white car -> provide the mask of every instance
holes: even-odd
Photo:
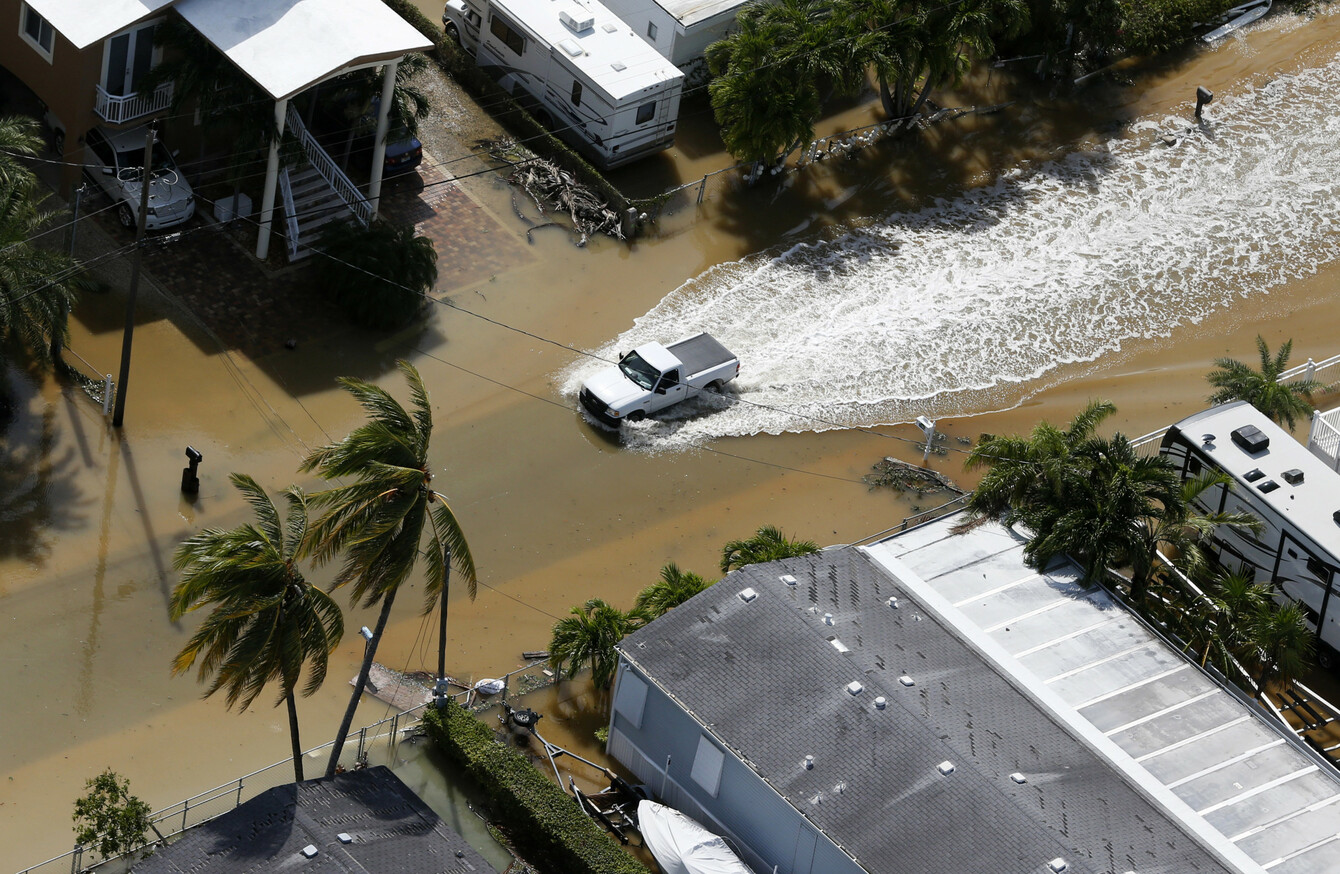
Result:
[[[143,162],[146,128],[141,126],[123,131],[112,131],[99,127],[90,130],[85,136],[85,156],[88,174],[119,204],[117,216],[124,227],[136,228],[142,193]],[[150,181],[146,228],[152,230],[170,227],[188,221],[195,213],[195,198],[191,187],[179,171],[171,155],[155,136],[152,153],[152,177]]]

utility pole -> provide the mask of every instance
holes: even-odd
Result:
[[[68,304],[63,301],[61,305],[62,316],[59,324],[52,327],[52,334],[50,350],[52,360],[57,363],[61,363],[62,337],[65,327],[68,323]],[[82,195],[86,187],[82,182],[74,191],[75,197],[73,209],[73,216],[70,226],[69,245],[68,256],[73,260],[75,252],[76,234]]]
[[[120,428],[123,423],[130,364],[136,305],[146,224],[152,166],[152,150],[156,132],[154,124],[147,127],[142,173],[140,206],[137,223],[135,247],[130,283],[119,375],[117,383],[116,399],[112,422],[114,427]]]
[[[445,704],[449,690],[445,665],[445,657],[449,584],[451,569],[451,552],[450,547],[444,547],[443,585],[440,597],[440,602],[437,676],[434,689],[434,705],[440,708]]]

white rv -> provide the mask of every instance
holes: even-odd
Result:
[[[683,85],[683,74],[597,0],[447,0],[443,14],[444,28],[510,93],[522,100],[540,121],[605,168],[613,168],[672,146]]]
[[[724,38],[735,28],[737,14],[750,0],[605,0],[608,6],[636,32],[640,34],[664,56],[684,73],[691,84],[705,82],[708,77],[704,56],[708,46]]]
[[[1333,597],[1333,587],[1340,572],[1340,474],[1249,404],[1240,402],[1217,406],[1190,417],[1167,429],[1159,451],[1177,465],[1185,480],[1206,470],[1221,471],[1232,477],[1234,488],[1214,487],[1201,495],[1202,511],[1250,512],[1263,523],[1259,532],[1222,526],[1215,531],[1210,549],[1219,564],[1231,570],[1250,570],[1257,581],[1271,583],[1280,595],[1302,603],[1319,635],[1318,659],[1324,664],[1333,664],[1340,649],[1340,598]]]

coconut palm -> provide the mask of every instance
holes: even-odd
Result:
[[[550,648],[550,663],[560,677],[564,675],[571,678],[587,665],[591,668],[593,682],[598,689],[608,689],[612,683],[617,669],[618,661],[615,645],[634,628],[635,623],[630,615],[613,607],[601,599],[591,599],[581,606],[572,608],[570,616],[559,620],[553,627]]]
[[[730,541],[723,547],[720,568],[723,573],[750,564],[766,562],[817,553],[820,548],[812,541],[789,540],[776,526],[766,525],[759,528],[753,536],[747,539]]]
[[[345,483],[310,496],[310,503],[326,511],[310,525],[303,551],[320,564],[338,555],[343,558],[334,586],[352,585],[350,600],[365,607],[381,604],[374,634],[367,647],[352,696],[337,733],[326,775],[333,777],[379,643],[400,586],[408,580],[422,554],[426,562],[425,614],[447,595],[447,564],[454,566],[464,578],[470,599],[476,596],[477,580],[473,558],[458,520],[444,495],[433,489],[429,452],[433,424],[428,394],[415,366],[402,360],[398,365],[410,388],[412,409],[408,411],[383,388],[353,377],[339,380],[370,417],[342,440],[317,449],[304,460],[301,470]]]
[[[36,245],[32,240],[56,215],[55,211],[41,210],[36,178],[24,171],[0,182],[0,339],[14,338],[32,355],[44,360],[50,353],[47,337],[59,337],[63,343],[68,331],[68,313],[76,298],[76,289],[84,283],[77,276],[78,262],[63,253]]]
[[[713,584],[696,573],[681,570],[675,563],[671,562],[663,566],[660,573],[660,580],[644,589],[638,595],[631,615],[641,622],[650,622],[683,603]]]
[[[170,616],[174,620],[205,606],[213,607],[208,617],[174,659],[173,674],[184,673],[199,662],[198,680],[210,682],[205,697],[225,689],[227,707],[246,710],[269,682],[277,681],[281,688],[275,704],[287,704],[296,781],[304,780],[295,695],[302,671],[306,668],[309,676],[301,692],[308,697],[321,686],[327,671],[328,657],[343,636],[343,616],[335,600],[305,579],[294,558],[307,530],[307,498],[301,490],[293,486],[283,492],[289,508],[283,521],[270,498],[250,476],[234,473],[230,478],[254,510],[255,521],[230,530],[209,528],[184,541],[175,552],[174,565],[183,575],[170,600]]]
[[[1292,349],[1292,339],[1285,341],[1273,356],[1264,338],[1258,335],[1256,343],[1260,357],[1260,370],[1254,369],[1249,365],[1227,357],[1214,359],[1215,370],[1207,375],[1207,380],[1217,390],[1207,398],[1212,405],[1238,400],[1246,401],[1276,423],[1286,424],[1292,431],[1298,418],[1306,419],[1312,415],[1311,394],[1323,388],[1321,384],[1309,378],[1285,383],[1280,382],[1281,375],[1286,368]]]
[[[1315,646],[1315,634],[1309,626],[1306,609],[1297,601],[1291,601],[1281,606],[1272,606],[1258,613],[1248,627],[1248,645],[1254,650],[1258,667],[1256,673],[1256,696],[1260,698],[1267,684],[1286,685],[1309,668]]]
[[[371,328],[388,330],[404,326],[422,310],[438,275],[436,251],[431,237],[417,235],[413,225],[398,225],[377,219],[367,228],[347,222],[332,222],[323,226],[318,244],[319,251],[333,256],[315,260],[316,281],[354,322]]]
[[[29,177],[32,173],[17,159],[22,156],[32,156],[37,154],[43,146],[39,123],[34,119],[23,115],[0,116],[0,185],[7,185],[21,178]]]
[[[1203,644],[1200,661],[1203,666],[1213,657],[1215,663],[1226,676],[1232,676],[1238,672],[1233,662],[1254,661],[1249,655],[1250,630],[1259,615],[1273,607],[1272,590],[1267,584],[1255,582],[1251,575],[1243,572],[1220,572],[1206,588],[1206,594],[1214,609],[1214,614],[1203,618],[1195,627]]]

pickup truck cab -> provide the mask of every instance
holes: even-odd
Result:
[[[717,392],[739,373],[739,359],[708,333],[700,333],[667,346],[652,342],[638,347],[620,358],[617,366],[604,369],[584,382],[579,395],[581,405],[589,414],[605,425],[616,428],[624,421],[635,421],[707,390]]]

